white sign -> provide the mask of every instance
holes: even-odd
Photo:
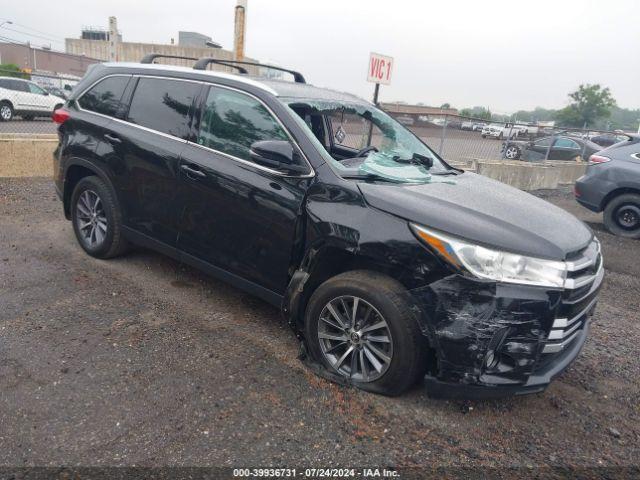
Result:
[[[391,80],[394,58],[371,52],[370,55],[368,72],[366,81],[387,85],[391,84]]]

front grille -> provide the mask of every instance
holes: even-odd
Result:
[[[594,238],[590,245],[573,255],[566,262],[568,271],[567,278],[565,282],[565,288],[569,290],[576,290],[587,289],[591,286],[603,264],[599,241]]]
[[[603,267],[603,262],[599,242],[595,237],[589,246],[569,256],[566,262],[568,271],[563,298],[542,350],[542,354],[556,354],[564,350],[578,337],[595,307],[597,299],[597,289],[592,288],[595,281]]]
[[[572,318],[558,318],[554,320],[552,327],[547,337],[547,340],[543,348],[542,354],[553,353],[557,353],[561,351],[571,344],[580,333],[588,319],[596,304],[597,298],[593,298],[585,308]]]

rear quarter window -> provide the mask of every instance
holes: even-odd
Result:
[[[136,87],[129,109],[128,121],[160,132],[181,138],[187,138],[189,131],[189,118],[194,100],[201,88],[200,84],[185,81],[151,78],[140,78]]]
[[[92,87],[78,99],[78,103],[82,109],[87,110],[109,116],[115,116],[122,105],[121,100],[125,89],[130,78],[129,76],[116,76],[105,78]]]

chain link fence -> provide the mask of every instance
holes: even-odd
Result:
[[[583,128],[562,127],[550,122],[529,123],[525,122],[498,122],[485,119],[446,114],[442,115],[415,116],[393,114],[397,120],[411,130],[441,156],[452,163],[464,163],[473,160],[509,160],[536,161],[555,160],[588,161],[588,157],[596,151],[628,138],[628,134],[619,130],[612,131]]]

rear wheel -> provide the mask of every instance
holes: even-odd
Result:
[[[398,395],[410,387],[425,374],[427,363],[426,359],[427,349],[426,341],[419,328],[411,306],[401,293],[405,291],[403,286],[391,278],[374,272],[362,271],[353,271],[336,276],[322,284],[313,294],[307,307],[305,321],[305,337],[312,357],[330,371],[344,378],[360,388],[388,395]]]
[[[82,248],[91,256],[104,259],[114,257],[124,252],[128,245],[121,232],[121,215],[111,188],[99,178],[94,176],[89,176],[80,180],[74,189],[71,199],[71,212],[73,228],[77,239]]]
[[[604,223],[607,229],[612,233],[619,236],[630,238],[640,238],[640,195],[636,194],[622,194],[611,200],[607,205],[604,211]]]
[[[6,102],[1,102],[0,105],[0,121],[9,121],[13,118],[14,114],[14,111],[10,103]]]
[[[508,145],[505,151],[505,157],[508,159],[516,159],[520,158],[521,152],[519,148],[515,145]]]

